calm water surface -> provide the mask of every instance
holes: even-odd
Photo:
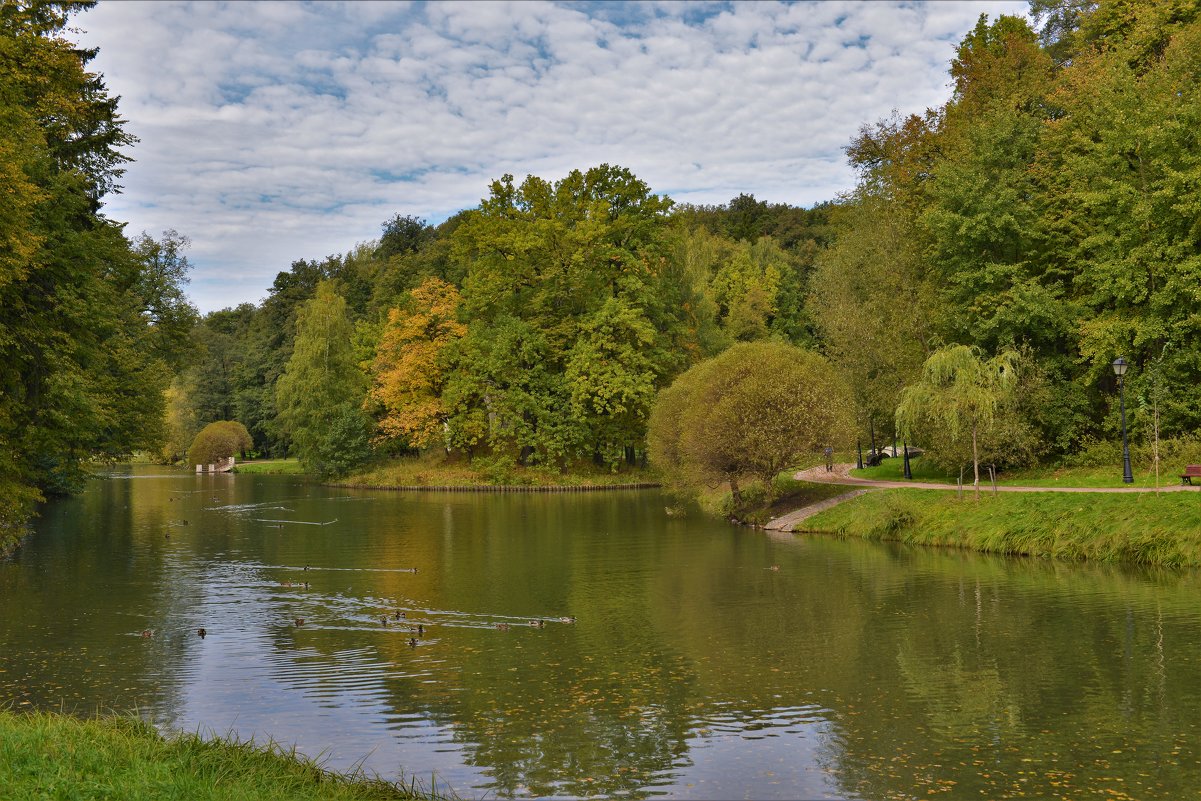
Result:
[[[777,537],[701,519],[668,520],[657,492],[538,495],[370,493],[315,487],[285,476],[195,476],[137,467],[93,482],[84,495],[47,506],[25,548],[0,567],[0,701],[21,707],[139,710],[165,726],[276,739],[341,769],[358,763],[385,776],[435,779],[463,796],[751,798],[1181,798],[1201,795],[1201,575],[1022,560],[819,538]]]

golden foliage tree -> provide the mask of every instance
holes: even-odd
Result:
[[[173,463],[183,459],[189,446],[199,429],[199,423],[193,399],[196,384],[189,373],[176,377],[164,392],[165,402],[165,440],[160,453],[161,459],[166,463]]]
[[[380,340],[372,367],[372,385],[367,402],[377,404],[385,411],[378,425],[382,438],[390,440],[402,440],[414,448],[424,448],[440,439],[447,411],[441,397],[444,375],[442,357],[446,347],[466,333],[466,326],[457,319],[462,297],[454,286],[435,277],[429,277],[410,292],[410,302],[407,309],[392,309]]]

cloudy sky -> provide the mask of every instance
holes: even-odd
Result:
[[[318,259],[378,237],[382,222],[399,212],[438,222],[460,209],[477,205],[491,180],[506,173],[558,178],[573,168],[618,163],[679,202],[722,203],[744,191],[768,201],[810,205],[850,189],[854,180],[842,150],[862,123],[941,104],[949,96],[947,66],[955,45],[982,14],[1024,14],[1026,2],[620,3],[496,3],[102,2],[76,19],[81,43],[101,48],[95,65],[121,100],[128,131],[139,137],[121,194],[109,199],[106,212],[134,233],[174,228],[191,238],[192,299],[204,311],[263,298],[276,274],[300,258]]]

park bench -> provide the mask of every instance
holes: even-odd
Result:
[[[1182,484],[1187,484],[1191,485],[1193,483],[1192,478],[1201,478],[1201,465],[1188,465],[1183,473],[1181,474]]]

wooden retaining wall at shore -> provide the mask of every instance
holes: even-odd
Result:
[[[580,492],[614,490],[636,490],[661,488],[661,484],[646,482],[638,483],[603,485],[558,486],[516,485],[376,485],[329,483],[324,485],[339,488],[401,491],[450,492],[536,493],[541,492]]]

